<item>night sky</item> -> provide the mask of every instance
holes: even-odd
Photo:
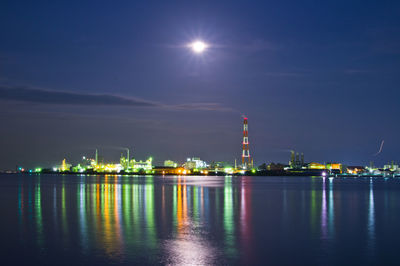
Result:
[[[29,167],[58,165],[64,157],[74,164],[82,155],[93,155],[95,147],[106,160],[117,161],[125,146],[137,160],[153,156],[157,165],[167,159],[182,161],[187,157],[198,156],[207,161],[233,161],[241,157],[242,114],[249,118],[250,152],[257,165],[266,162],[288,162],[290,149],[305,153],[305,161],[329,162],[335,161],[350,165],[369,165],[370,160],[380,165],[392,160],[400,161],[400,106],[400,1],[241,1],[157,1],[73,1],[0,1],[0,169],[13,169],[17,164]],[[198,38],[211,45],[203,54],[196,54],[185,46]],[[381,153],[375,156],[383,139],[385,143]]]

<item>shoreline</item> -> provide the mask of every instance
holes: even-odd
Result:
[[[84,173],[72,172],[43,172],[39,173],[31,172],[13,172],[9,171],[1,172],[0,170],[0,174],[13,175],[24,175],[31,176],[50,175],[73,176],[106,176],[110,175],[115,176],[155,176],[182,176],[180,177],[189,176],[207,176],[211,177],[216,176],[245,177],[245,176],[250,177],[254,176],[255,177],[308,177],[343,178],[396,178],[400,177],[400,175],[393,174],[391,175],[354,175],[342,174],[327,175],[312,173],[314,174],[308,173],[301,174],[297,173],[279,173],[273,172],[253,173],[249,171],[243,174],[239,173],[232,174],[228,174],[221,172],[216,173],[212,172],[208,172],[208,174],[175,174],[169,173],[165,174],[159,173],[133,173],[103,172]]]

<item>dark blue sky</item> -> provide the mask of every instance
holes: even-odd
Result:
[[[348,164],[383,164],[390,160],[399,161],[400,37],[400,1],[241,1],[167,1],[134,3],[129,1],[1,1],[0,6],[0,169],[13,168],[17,163],[28,166],[51,165],[65,158],[73,162],[83,155],[89,155],[97,146],[106,159],[117,161],[122,147],[131,147],[135,158],[143,159],[152,154],[157,163],[167,159],[180,160],[197,155],[208,161],[232,161],[241,155],[242,114],[248,115],[251,153],[257,164],[274,161],[287,162],[290,148],[305,153],[306,161],[336,161]],[[195,55],[183,45],[196,39],[201,39],[212,45],[203,55]],[[381,154],[373,157],[383,139],[385,143]]]

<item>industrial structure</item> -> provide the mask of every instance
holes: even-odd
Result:
[[[304,160],[304,155],[302,152],[301,155],[297,152],[297,153],[293,150],[291,150],[291,155],[289,163],[289,168],[294,169],[300,169],[305,165]]]
[[[248,169],[253,167],[253,161],[250,156],[249,146],[248,131],[248,118],[244,116],[243,123],[243,133],[242,152],[242,168],[244,169]]]
[[[134,173],[141,172],[149,172],[153,169],[152,162],[153,160],[151,156],[148,160],[144,161],[140,160],[141,161],[137,161],[133,158],[130,158],[129,151],[129,149],[125,149],[127,150],[127,157],[124,157],[121,153],[120,161],[120,165],[121,169],[128,173],[131,172],[136,172]]]
[[[248,127],[248,118],[243,115],[242,164],[237,166],[236,158],[233,167],[231,163],[225,162],[212,162],[209,164],[198,157],[190,157],[181,163],[170,160],[165,160],[163,166],[153,166],[153,158],[151,157],[144,161],[141,160],[137,161],[130,155],[129,149],[126,149],[126,155],[122,153],[118,163],[107,163],[99,153],[96,148],[94,158],[83,156],[81,161],[77,165],[73,166],[65,159],[59,164],[52,168],[44,168],[39,167],[32,169],[26,171],[24,167],[16,166],[17,172],[39,173],[88,174],[118,174],[125,175],[140,174],[163,175],[266,175],[279,176],[279,175],[302,176],[334,176],[338,177],[351,176],[400,176],[400,166],[393,161],[389,162],[382,168],[375,167],[372,161],[369,167],[359,166],[349,166],[336,162],[319,163],[317,162],[305,162],[304,158],[304,154],[291,150],[289,164],[273,163],[265,163],[254,169],[253,160],[250,154]]]
[[[202,160],[198,157],[195,157],[191,158],[187,158],[186,162],[183,165],[184,168],[187,169],[191,170],[196,169],[203,169],[208,167],[208,164],[204,161]]]
[[[177,167],[178,165],[177,163],[171,160],[165,160],[164,163],[164,167]]]

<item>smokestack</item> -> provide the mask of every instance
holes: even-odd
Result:
[[[129,148],[127,148],[127,168],[129,168],[130,164],[130,157],[129,152]]]
[[[291,158],[289,163],[291,167],[293,167],[295,163],[295,151],[291,150]]]
[[[98,151],[96,148],[95,157],[95,161],[97,167],[98,164]]]

